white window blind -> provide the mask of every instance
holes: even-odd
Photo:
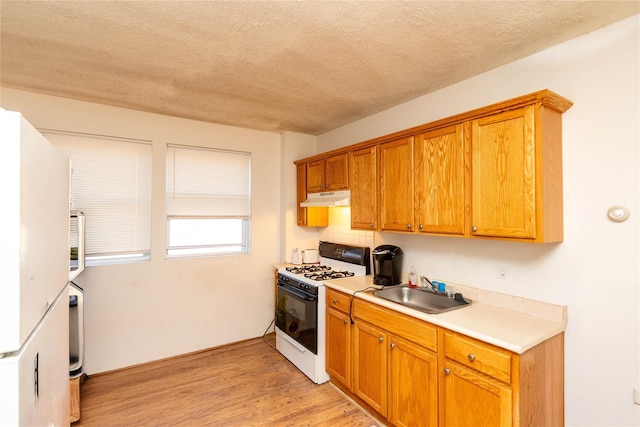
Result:
[[[71,159],[72,168],[71,191],[73,209],[82,210],[86,216],[86,256],[88,265],[93,260],[109,259],[118,262],[123,258],[148,257],[150,252],[151,212],[151,142],[45,130],[42,134]]]
[[[167,211],[169,217],[219,217],[250,218],[250,153],[170,145],[167,154]]]
[[[249,245],[250,194],[251,153],[172,145],[167,146],[167,227],[168,231],[167,256],[195,256],[217,254],[247,253]]]

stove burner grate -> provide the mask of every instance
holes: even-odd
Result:
[[[322,271],[324,272],[312,273],[305,273],[304,276],[309,279],[317,281],[321,281],[326,280],[350,277],[354,276],[355,273],[347,271]]]
[[[322,265],[303,265],[305,266],[293,267],[286,267],[286,271],[290,272],[294,274],[316,273],[323,272],[331,270],[331,267]]]

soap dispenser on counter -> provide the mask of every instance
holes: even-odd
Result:
[[[410,272],[408,276],[408,286],[411,288],[417,288],[418,286],[418,277],[415,272],[413,266],[411,266]]]

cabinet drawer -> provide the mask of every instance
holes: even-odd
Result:
[[[326,303],[327,307],[331,307],[341,311],[345,313],[349,314],[350,310],[351,300],[351,296],[339,291],[329,288],[327,288],[326,299]]]
[[[513,355],[509,352],[471,338],[455,334],[446,330],[444,343],[445,347],[445,356],[460,363],[508,384],[511,384],[511,364]]]
[[[437,351],[437,327],[421,320],[415,318],[357,298],[353,302],[353,316],[384,329],[394,334],[398,335],[433,351]]]

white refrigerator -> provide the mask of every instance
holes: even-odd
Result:
[[[69,425],[69,301],[67,285],[69,274],[69,161],[18,113],[0,109],[0,195],[3,199],[0,209],[0,376],[0,426],[52,426]]]

